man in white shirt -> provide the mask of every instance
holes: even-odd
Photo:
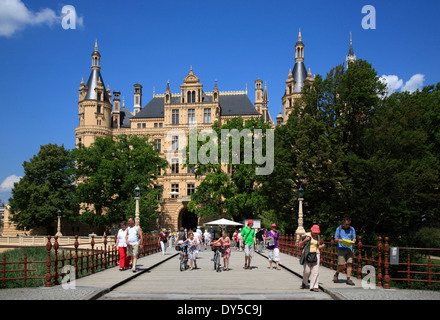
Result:
[[[205,250],[210,246],[211,238],[211,236],[207,229],[206,229],[204,234],[205,244]]]
[[[129,218],[128,223],[129,223],[129,227],[127,229],[126,244],[127,242],[127,252],[130,257],[131,257],[132,265],[132,271],[136,273],[136,266],[137,258],[139,254],[139,248],[142,249],[143,243],[142,229],[138,226],[135,225],[135,221],[133,218]]]
[[[197,241],[197,246],[195,250],[196,256],[196,258],[198,258],[199,248],[200,250],[201,236],[202,236],[201,233],[197,232],[200,230],[198,229],[192,229],[194,230],[193,235],[194,233],[194,237]]]

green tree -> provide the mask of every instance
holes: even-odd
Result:
[[[80,145],[73,152],[76,162],[76,177],[78,181],[77,192],[77,200],[81,207],[81,221],[87,224],[95,226],[110,226],[128,218],[134,216],[134,203],[135,189],[138,185],[141,190],[140,214],[142,230],[148,230],[152,220],[157,217],[159,200],[162,189],[156,186],[157,177],[168,165],[167,161],[159,156],[158,152],[154,148],[154,144],[148,141],[147,137],[121,135],[116,137],[97,138],[94,143],[87,147]]]
[[[284,220],[291,217],[290,230],[296,229],[297,189],[301,184],[305,190],[304,217],[306,230],[315,222],[321,224],[325,234],[332,235],[344,216],[350,216],[359,234],[369,241],[379,236],[388,236],[396,241],[404,242],[419,228],[430,223],[438,224],[439,195],[438,191],[439,173],[439,141],[438,126],[440,119],[439,86],[430,86],[414,93],[399,93],[384,97],[384,87],[371,65],[359,59],[346,70],[343,66],[338,66],[330,71],[324,80],[318,75],[313,84],[305,83],[303,95],[285,125],[276,127],[275,136],[275,171],[264,184],[267,208],[275,210]]]
[[[61,146],[54,144],[41,145],[38,154],[28,161],[23,162],[24,176],[20,181],[15,183],[12,192],[12,197],[8,200],[13,214],[12,219],[20,229],[25,228],[29,229],[40,227],[45,227],[47,235],[52,231],[51,227],[56,223],[58,211],[61,211],[64,217],[74,218],[77,212],[73,200],[75,192],[74,179],[74,168],[70,151]]]

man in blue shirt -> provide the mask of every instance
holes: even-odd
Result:
[[[350,226],[351,222],[350,218],[346,217],[343,224],[336,229],[335,236],[335,241],[337,241],[338,265],[337,272],[335,273],[333,281],[337,284],[339,282],[338,277],[340,271],[343,270],[346,264],[347,285],[354,285],[353,281],[350,278],[352,269],[353,257],[353,245],[356,240],[356,234],[354,228]],[[348,240],[353,243],[349,245],[343,243],[343,240]]]

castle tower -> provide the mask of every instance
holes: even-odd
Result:
[[[304,48],[305,46],[302,40],[301,30],[299,30],[298,39],[297,43],[295,45],[295,63],[292,72],[292,69],[289,70],[288,78],[286,81],[286,87],[284,96],[282,98],[282,102],[284,111],[283,118],[285,122],[289,115],[293,110],[294,105],[296,100],[300,98],[302,94],[301,93],[303,86],[306,81],[312,82],[314,81],[309,68],[309,72],[307,72],[304,62],[305,58],[304,53]]]
[[[348,70],[349,64],[350,64],[356,61],[356,54],[355,56],[352,44],[352,34],[350,31],[350,45],[349,49],[348,56],[346,56],[346,67]]]
[[[263,96],[264,94],[262,85],[263,83],[263,81],[259,79],[258,78],[255,82],[255,106],[256,110],[260,113],[262,113],[263,105],[263,101],[264,97]]]
[[[92,59],[91,72],[86,85],[82,79],[79,90],[79,97],[78,106],[79,110],[78,114],[79,118],[79,126],[75,129],[76,139],[76,144],[81,143],[87,146],[94,142],[95,138],[98,136],[105,136],[111,134],[112,120],[112,109],[110,89],[109,88],[105,89],[105,85],[101,75],[101,67],[100,62],[101,56],[98,50],[98,45],[96,40],[95,45],[92,55]]]
[[[120,128],[120,91],[113,91],[113,128]]]
[[[141,85],[137,83],[134,86],[134,108],[133,106],[134,113],[135,115],[140,112],[140,111],[142,108],[142,85]]]

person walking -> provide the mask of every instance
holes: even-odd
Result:
[[[242,229],[240,228],[237,235],[238,244],[237,249],[240,251],[242,251]]]
[[[234,247],[237,248],[238,244],[237,246],[238,242],[238,232],[239,231],[235,230],[232,237],[232,240],[234,244]]]
[[[126,244],[127,229],[126,222],[122,220],[121,225],[121,229],[119,229],[116,240],[116,244],[114,245],[118,248],[119,256],[119,270],[122,271],[129,268],[129,257],[127,254],[127,242]]]
[[[310,279],[310,291],[319,292],[319,274],[320,254],[320,250],[324,248],[325,244],[320,244],[320,230],[318,225],[313,225],[310,232],[303,235],[299,245],[305,245],[302,256],[301,255],[300,263],[304,266],[303,275],[303,279],[301,289],[305,289]]]
[[[216,241],[213,243],[221,246],[224,251],[222,252],[222,256],[224,263],[224,271],[229,271],[229,263],[231,252],[230,245],[231,247],[231,241],[229,237],[227,235],[226,231],[222,231],[222,237],[221,237]]]
[[[190,262],[190,271],[197,269],[197,261],[196,252],[198,244],[198,240],[195,238],[193,233],[191,231],[189,235],[189,237],[182,243],[188,243],[188,258]]]
[[[242,247],[244,247],[245,255],[245,264],[243,268],[251,270],[251,264],[252,258],[254,254],[256,241],[255,230],[251,227],[253,227],[253,221],[249,219],[247,226],[243,228],[242,233],[241,231],[242,241]]]
[[[205,250],[207,250],[207,247],[210,247],[211,237],[210,232],[209,234],[208,229],[205,229],[204,236],[204,242]]]
[[[343,270],[346,265],[346,278],[347,276],[346,284],[354,286],[354,282],[350,279],[352,270],[352,266],[354,253],[353,250],[353,245],[356,241],[356,236],[355,229],[351,225],[351,220],[349,217],[345,217],[342,225],[337,228],[334,237],[337,242],[337,247],[338,265],[337,270],[334,276],[333,280],[334,284],[339,282],[338,275],[339,277],[339,272]]]
[[[268,242],[267,246],[268,254],[269,265],[269,269],[272,269],[272,262],[275,261],[277,270],[282,270],[279,266],[280,257],[279,256],[279,248],[278,244],[279,232],[276,231],[276,224],[272,224],[271,226],[271,230],[266,233],[266,237],[265,238]]]
[[[265,240],[265,233],[263,228],[260,228],[256,234],[257,244],[257,252],[261,253],[262,252],[263,252]]]
[[[129,226],[127,229],[126,244],[127,242],[127,253],[131,258],[132,272],[136,272],[136,266],[137,260],[139,253],[139,249],[142,249],[143,243],[142,245],[143,239],[142,230],[140,226],[136,226],[134,218],[129,218],[128,222]]]
[[[187,239],[185,232],[183,227],[181,227],[179,232],[177,234],[176,240],[176,244],[177,244],[181,243]]]
[[[168,237],[166,231],[166,229],[162,229],[162,231],[159,235],[158,244],[158,246],[159,244],[162,250],[162,254],[165,255],[167,246],[167,241]]]
[[[198,232],[198,229],[194,228],[193,229],[193,235],[194,237],[197,241],[197,245],[195,250],[196,254],[196,259],[198,259],[199,249],[200,251],[201,238],[202,234]]]

